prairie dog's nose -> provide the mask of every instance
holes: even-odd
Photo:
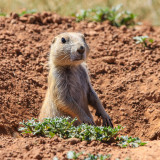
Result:
[[[80,46],[77,50],[77,51],[79,54],[83,54],[85,50],[86,49],[82,46]]]

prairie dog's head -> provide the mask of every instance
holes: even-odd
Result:
[[[72,32],[66,32],[61,34],[60,34],[54,38],[53,42],[52,40],[50,55],[50,63],[51,63],[58,66],[78,65],[84,61],[85,61],[87,57],[89,52],[89,48],[85,41],[84,35],[80,33]]]

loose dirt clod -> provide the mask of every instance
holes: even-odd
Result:
[[[119,158],[143,159],[158,159],[160,147],[160,95],[160,59],[159,55],[160,51],[160,28],[148,26],[137,26],[134,28],[117,28],[109,25],[107,21],[100,24],[95,22],[90,25],[84,21],[76,24],[74,18],[63,17],[53,14],[44,14],[35,13],[31,19],[31,15],[19,17],[16,14],[8,18],[0,18],[0,136],[0,157],[3,159],[33,159],[37,157],[47,159],[57,156],[62,156],[66,151],[73,150],[77,152],[86,150],[87,152],[91,151],[98,155],[99,152],[112,154],[112,159]],[[88,61],[89,70],[92,84],[99,96],[105,109],[112,118],[114,126],[119,124],[126,127],[122,132],[122,134],[141,138],[143,140],[156,140],[158,141],[149,142],[148,145],[134,150],[130,149],[125,151],[114,146],[104,147],[100,148],[94,145],[89,146],[86,142],[82,142],[72,145],[67,145],[63,139],[33,138],[12,138],[12,136],[19,126],[19,122],[38,116],[46,92],[48,69],[48,54],[51,41],[54,36],[65,31],[79,31],[85,34],[86,38],[91,50]],[[150,48],[145,48],[135,43],[132,37],[147,35],[155,39]],[[35,155],[33,151],[41,147],[46,148]],[[27,142],[33,143],[28,149],[21,146],[26,146]],[[61,148],[61,152],[57,152],[58,148]],[[94,119],[100,124],[97,118]],[[46,143],[41,143],[42,139]],[[95,27],[98,25],[98,29]]]

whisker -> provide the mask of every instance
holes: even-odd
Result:
[[[67,55],[63,57],[60,61],[60,62],[64,60],[66,61],[66,59],[68,56]]]

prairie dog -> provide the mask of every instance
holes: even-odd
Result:
[[[49,59],[49,68],[48,83],[48,87],[46,95],[40,112],[39,119],[41,122],[45,118],[53,118],[57,116],[69,116],[73,118],[77,117],[80,124],[81,123],[87,123],[93,125],[95,125],[93,118],[89,110],[88,105],[91,105],[96,111],[96,116],[102,117],[103,121],[103,125],[107,125],[113,127],[113,125],[109,116],[105,111],[100,101],[91,84],[85,62],[89,52],[89,48],[86,42],[83,34],[74,32],[67,32],[56,36],[52,42],[51,47]]]

